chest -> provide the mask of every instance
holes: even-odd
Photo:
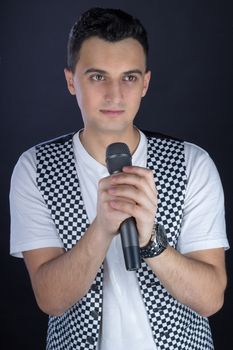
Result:
[[[53,219],[66,250],[71,249],[77,242],[84,233],[89,224],[89,220],[83,198],[76,166],[74,156],[72,138],[60,143],[51,143],[43,145],[37,149],[37,184],[50,210]],[[145,162],[148,168],[152,170],[158,194],[158,206],[157,219],[165,228],[170,245],[175,246],[180,232],[186,185],[186,178],[184,152],[184,146],[182,142],[152,137],[148,138],[147,153]],[[94,210],[95,204],[92,200],[92,215],[94,215]],[[93,196],[95,203],[96,199],[96,192]],[[91,195],[89,187],[88,194]]]

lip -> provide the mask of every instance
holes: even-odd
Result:
[[[101,109],[100,112],[106,115],[110,115],[117,116],[122,114],[126,111],[122,110],[115,110],[105,109]]]

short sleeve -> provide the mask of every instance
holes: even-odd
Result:
[[[219,174],[214,163],[207,152],[201,148],[191,143],[185,143],[185,156],[186,162],[187,184],[181,233],[178,240],[177,250],[184,254],[192,251],[216,248],[223,247],[228,250],[229,246],[226,234],[224,203],[224,194]]]
[[[11,236],[10,237],[10,254],[17,257],[22,257],[22,252],[34,249],[49,247],[63,247],[62,243],[59,237],[49,211],[44,201],[42,196],[37,187],[36,182],[36,161],[35,148],[32,148],[21,155],[15,167],[11,178],[10,197]]]

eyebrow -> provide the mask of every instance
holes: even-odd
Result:
[[[96,68],[91,68],[87,69],[84,73],[85,74],[93,73],[108,74],[108,72],[104,70]],[[134,70],[130,70],[122,73],[125,75],[134,74],[138,74],[142,76],[142,74],[143,74],[141,70],[137,69],[132,69]]]

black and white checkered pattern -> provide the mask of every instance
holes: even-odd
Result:
[[[71,249],[84,234],[88,226],[88,220],[81,194],[76,171],[72,143],[72,135],[44,144],[37,146],[37,183],[47,205],[51,212],[51,215],[66,250]],[[99,271],[92,287],[85,297],[60,317],[49,317],[49,323],[47,341],[47,349],[52,349],[56,350],[65,349],[94,349],[98,339],[98,335],[101,321],[102,305],[103,265]]]
[[[41,145],[37,146],[37,183],[47,205],[66,250],[70,249],[75,245],[85,232],[89,224],[80,189],[75,165],[72,142],[72,134],[66,136]],[[155,342],[158,349],[173,349],[202,350],[213,349],[212,339],[207,319],[200,316],[173,298],[164,288],[145,262],[143,262],[142,267],[137,273],[139,283],[151,326]],[[180,232],[185,194],[186,180],[183,142],[154,135],[148,135],[148,155],[147,166],[153,170],[158,193],[158,222],[164,225],[170,246],[175,247]],[[85,297],[59,317],[50,317],[49,321],[47,341],[47,350],[95,349],[101,325],[102,306],[103,266],[101,266],[94,283]]]

